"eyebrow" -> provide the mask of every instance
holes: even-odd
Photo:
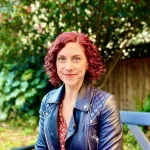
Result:
[[[72,56],[70,57],[83,57],[80,55],[76,54]],[[65,57],[65,55],[60,55],[58,54],[59,57]]]
[[[78,55],[74,55],[71,57],[77,57],[75,56],[80,57],[81,57],[83,56],[76,54]]]

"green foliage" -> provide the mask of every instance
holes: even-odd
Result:
[[[134,100],[136,105],[136,111],[149,112],[150,112],[150,91],[145,98],[144,100],[139,99],[138,97],[134,96]]]
[[[134,99],[136,106],[135,104],[136,108],[135,107],[136,111],[142,111],[143,109],[143,101],[137,97],[135,96],[132,98]]]
[[[123,141],[124,143],[123,148],[124,150],[128,149],[137,150],[141,150],[141,149],[138,143],[135,138],[131,132],[128,128],[127,125],[124,125],[123,129],[124,133],[123,135],[124,135]],[[150,112],[150,94],[149,92],[145,99],[143,103],[143,100],[138,99],[140,98],[134,97],[134,98],[136,105],[136,111],[145,112]],[[150,129],[148,127],[142,126],[140,127],[141,129],[144,133],[149,140],[150,134]]]
[[[138,1],[126,0],[121,1],[113,0],[87,0],[79,1],[73,0],[69,1],[63,0],[58,1],[58,0],[45,1],[39,0],[35,1],[27,0],[18,1],[10,0],[4,0],[0,2],[0,44],[1,42],[0,51],[0,119],[2,120],[20,117],[27,119],[29,118],[34,125],[34,117],[38,117],[38,112],[41,99],[45,92],[44,91],[47,87],[48,80],[42,68],[43,64],[43,59],[49,47],[54,39],[62,32],[75,30],[79,32],[83,32],[90,36],[91,40],[96,43],[102,55],[105,60],[113,59],[115,61],[107,62],[108,67],[108,71],[121,58],[127,58],[140,55],[141,56],[147,56],[149,53],[148,49],[150,41],[149,40],[150,15],[149,6],[149,2],[142,0]]]
[[[48,85],[48,78],[45,74],[44,72],[43,65],[31,64],[28,62],[29,63],[22,66],[9,64],[4,66],[6,67],[2,69],[0,75],[0,104],[0,120],[3,120],[15,118],[21,118],[24,120],[28,120],[30,124],[34,125],[38,122],[37,121],[39,114],[39,107],[44,94],[46,94]]]
[[[107,63],[107,75],[99,82],[97,82],[97,86],[104,85],[116,64],[121,59],[137,57],[146,57],[150,56],[150,50],[149,52],[150,42],[150,16],[149,5],[150,3],[145,0],[135,1],[137,0],[125,0],[121,1],[117,0],[85,0],[81,1],[71,0],[72,1],[61,0],[41,1],[43,0],[29,1],[24,0],[20,1],[9,0],[3,0],[3,2],[0,2],[0,43],[2,43],[0,49],[0,56],[4,63],[18,63],[22,64],[23,62],[27,61],[29,57],[34,58],[37,64],[42,60],[49,47],[53,41],[61,32],[68,31],[74,31],[83,32],[90,36],[91,40],[98,46],[99,52]],[[0,68],[3,68],[3,64],[0,64]],[[15,59],[11,59],[14,57],[15,55]]]
[[[57,1],[59,0],[43,1],[42,0],[36,1],[29,1],[23,0],[21,1],[5,0],[0,3],[1,8],[0,13],[0,43],[2,43],[0,50],[0,56],[6,61],[13,62],[13,64],[17,60],[11,59],[14,55],[20,63],[25,60],[30,56],[36,57],[37,60],[42,59],[47,49],[51,43],[61,32],[66,31],[70,31],[74,30],[88,34],[91,38],[96,44],[99,48],[100,52],[106,60],[113,58],[120,52],[122,53],[122,58],[126,58],[135,56],[147,56],[149,44],[150,22],[149,2],[144,0],[136,1],[130,0],[126,1],[108,0],[110,1],[98,0],[78,1],[74,0],[70,1],[63,0]],[[148,44],[147,46],[140,49],[136,46],[142,44]]]
[[[150,112],[150,92],[146,97],[145,102],[143,107],[143,111],[146,112]]]

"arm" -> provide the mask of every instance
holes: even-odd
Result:
[[[113,96],[110,96],[106,101],[104,105],[100,116],[99,131],[99,139],[98,150],[107,150],[105,149],[114,150],[121,150],[122,148],[122,126],[120,122],[120,116],[115,99]]]
[[[39,131],[38,138],[35,145],[35,149],[38,150],[48,150],[48,149],[45,136],[44,131],[44,114],[43,113],[45,109],[46,111],[46,106],[45,102],[47,97],[47,94],[43,99],[41,105],[39,113],[40,113],[39,127]]]

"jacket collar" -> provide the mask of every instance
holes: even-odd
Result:
[[[77,97],[77,99],[74,107],[77,109],[84,111],[88,111],[89,110],[89,106],[93,95],[94,89],[91,84],[85,85],[83,84],[81,88]],[[51,96],[50,97],[48,101],[48,103],[54,103],[59,104],[61,100],[65,90],[65,85],[63,84],[62,86],[55,90]]]
[[[57,104],[60,103],[61,100],[63,96],[65,89],[64,83],[62,86],[57,89],[54,90],[54,92],[52,92],[51,96],[50,96],[48,101],[46,102],[49,103],[53,103]]]

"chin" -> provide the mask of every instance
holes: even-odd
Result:
[[[64,81],[64,84],[67,86],[72,87],[79,86],[77,85],[82,86],[79,84],[83,84],[79,81],[79,82],[71,80],[69,81]]]
[[[65,82],[63,83],[67,86],[73,87],[71,86],[76,86],[77,84],[70,81],[69,82]]]

